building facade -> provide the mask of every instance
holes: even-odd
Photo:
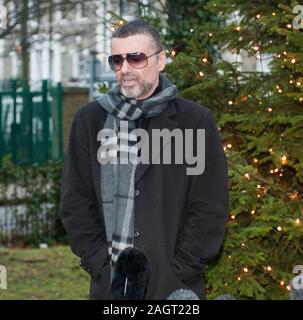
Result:
[[[101,76],[108,77],[113,76],[107,64],[107,57],[110,53],[110,41],[113,30],[113,20],[116,24],[120,16],[127,21],[135,18],[139,12],[138,1],[104,0],[91,0],[85,1],[71,0],[67,1],[59,0],[48,1],[44,0],[28,0],[28,5],[27,39],[29,56],[29,78],[32,83],[39,82],[44,79],[50,79],[55,82],[61,81],[66,85],[87,85],[93,67],[96,78]],[[12,78],[20,78],[22,73],[22,41],[24,25],[21,20],[4,38],[0,37],[0,81]],[[23,12],[22,1],[8,1],[0,0],[7,10],[7,17],[9,25],[13,25],[21,17]]]

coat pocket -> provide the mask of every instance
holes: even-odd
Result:
[[[175,280],[174,282],[179,288],[175,289],[175,291],[171,292],[175,294],[171,297],[178,297],[179,300],[196,300],[194,296],[195,294],[199,299],[204,300],[205,298],[205,293],[204,276],[203,276],[197,281],[192,282],[188,282],[182,279],[180,279],[173,269],[172,267],[171,269],[172,275]],[[182,294],[179,290],[178,295],[176,291],[180,289],[184,289],[192,292],[188,292],[188,294]],[[177,298],[172,299],[176,301]]]
[[[101,269],[99,278],[96,280],[91,277],[90,280],[90,289],[89,296],[90,300],[109,300],[110,284],[110,268],[111,270],[110,264],[107,264]]]

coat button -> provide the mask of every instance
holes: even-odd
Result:
[[[139,196],[140,194],[140,190],[136,189],[135,192],[135,196]]]
[[[135,231],[134,236],[136,238],[138,238],[140,236],[140,232],[139,231]]]

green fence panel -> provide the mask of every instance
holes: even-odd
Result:
[[[35,163],[41,163],[53,159],[62,159],[63,155],[62,104],[62,85],[59,83],[52,87],[50,81],[46,80],[42,81],[40,85],[40,89],[32,88],[29,83],[12,80],[9,86],[0,87],[0,166],[4,155],[11,154],[13,161],[18,164],[27,165]]]

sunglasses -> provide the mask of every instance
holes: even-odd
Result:
[[[146,67],[148,64],[148,58],[149,58],[159,53],[164,50],[160,50],[156,52],[148,56],[147,56],[143,53],[139,52],[131,53],[127,53],[125,59],[122,54],[120,54],[112,55],[108,57],[108,62],[111,69],[115,71],[119,71],[122,68],[124,60],[126,60],[130,66],[134,68],[139,69]]]

